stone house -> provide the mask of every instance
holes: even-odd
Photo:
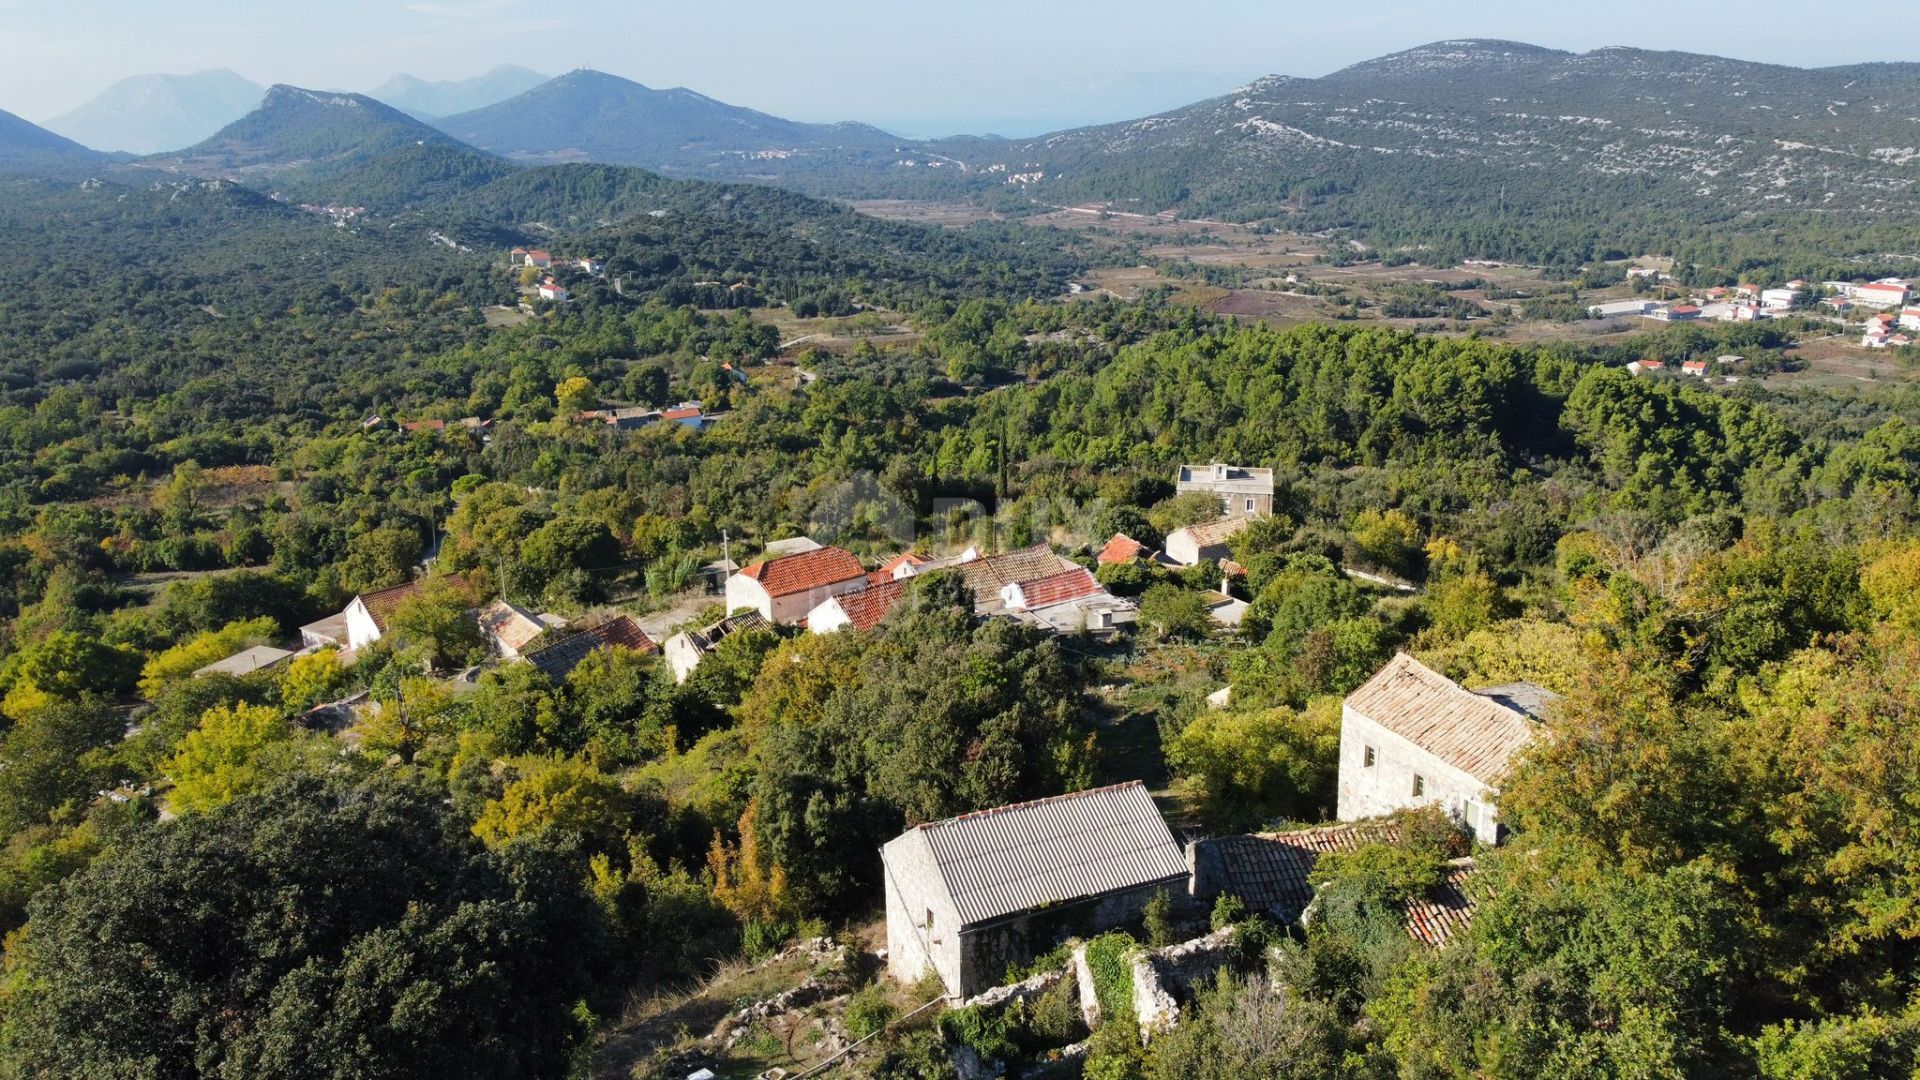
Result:
[[[1136,921],[1155,894],[1184,895],[1189,877],[1186,858],[1141,782],[1133,782],[972,813],[913,827],[882,847],[890,975],[902,982],[915,982],[930,970],[937,973],[953,998],[964,999],[998,983],[1011,965],[1024,964],[1069,936],[1090,936]]]
[[[507,659],[519,658],[549,629],[548,624],[532,612],[500,597],[481,608],[476,617],[482,632],[497,655]]]
[[[790,626],[804,622],[809,612],[830,597],[865,589],[868,574],[854,554],[838,547],[823,547],[816,550],[765,558],[732,575],[726,583],[726,604],[729,612],[747,608],[758,612],[771,623]]]
[[[303,648],[338,646],[350,651],[356,651],[381,639],[387,631],[389,618],[399,605],[418,594],[431,579],[422,579],[386,589],[356,595],[340,614],[301,627]],[[474,590],[465,577],[458,573],[448,575],[443,579],[471,598]]]
[[[807,617],[807,627],[813,633],[830,633],[849,626],[863,631],[872,630],[905,595],[906,582],[903,578],[883,580],[860,591],[830,597],[811,610]]]
[[[1244,515],[1223,517],[1219,519],[1178,529],[1167,535],[1165,542],[1165,553],[1168,560],[1181,566],[1193,566],[1208,562],[1217,562],[1230,557],[1228,540],[1246,526],[1251,518]]]
[[[746,611],[721,620],[699,630],[684,631],[668,638],[661,646],[662,653],[677,683],[684,683],[703,659],[714,651],[725,637],[740,631],[770,628],[771,624],[757,611]]]
[[[1401,653],[1343,701],[1336,816],[1343,822],[1386,816],[1400,810],[1439,804],[1482,843],[1497,844],[1501,837],[1497,806],[1498,784],[1516,755],[1534,740],[1538,722],[1556,696],[1532,683],[1517,683],[1471,691]]]
[[[1222,514],[1242,516],[1271,516],[1273,509],[1274,481],[1273,470],[1216,463],[1206,465],[1180,465],[1175,477],[1176,493],[1204,492],[1218,496],[1222,502]]]
[[[1238,897],[1249,910],[1289,926],[1301,923],[1316,898],[1313,873],[1321,855],[1352,852],[1370,844],[1395,844],[1400,839],[1400,824],[1395,818],[1284,831],[1206,838],[1188,846],[1192,895],[1207,907],[1223,892]],[[1414,941],[1436,948],[1469,926],[1484,889],[1476,880],[1477,867],[1471,858],[1453,860],[1425,893],[1411,896],[1401,902],[1405,930]]]
[[[620,615],[594,625],[582,628],[534,651],[522,654],[522,658],[556,682],[562,681],[591,654],[605,648],[619,647],[643,654],[659,652],[659,647],[630,616]]]

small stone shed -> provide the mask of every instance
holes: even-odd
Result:
[[[937,972],[952,997],[965,999],[1001,982],[1010,965],[1022,965],[1068,937],[1093,935],[1135,921],[1156,892],[1184,896],[1189,881],[1186,857],[1141,782],[1133,782],[987,810],[916,826],[882,847],[890,973],[903,983],[917,980],[929,971]]]

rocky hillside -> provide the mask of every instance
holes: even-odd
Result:
[[[1005,144],[961,143],[942,148],[973,173],[1042,197],[1120,199],[1150,210],[1180,207],[1194,212],[1245,217],[1277,212],[1328,195],[1382,187],[1425,200],[1437,184],[1463,187],[1473,200],[1518,202],[1545,205],[1578,192],[1741,207],[1910,212],[1920,163],[1920,64],[1805,70],[1688,54],[1613,48],[1578,54],[1498,41],[1447,41],[1372,60],[1319,79],[1266,77],[1226,95],[1154,117]]]

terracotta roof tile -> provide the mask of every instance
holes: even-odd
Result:
[[[1145,546],[1139,542],[1124,534],[1116,533],[1099,552],[1096,561],[1102,565],[1124,563],[1141,556],[1145,551]]]
[[[1467,929],[1471,924],[1476,904],[1491,894],[1485,883],[1479,878],[1474,860],[1467,858],[1451,862],[1440,881],[1423,896],[1412,899],[1406,905],[1406,929],[1415,940],[1434,948],[1442,947],[1455,935]]]
[[[426,578],[371,593],[360,594],[358,598],[368,612],[378,629],[383,633],[388,629],[387,621],[394,609],[401,603],[417,594],[429,583],[436,580],[443,580],[453,585],[471,600],[476,599],[472,585],[463,574],[448,574],[443,578]]]
[[[1062,603],[1103,591],[1091,573],[1084,568],[1077,567],[1031,581],[1020,582],[1019,586],[1027,609],[1038,609]]]
[[[1492,697],[1469,691],[1401,652],[1344,701],[1347,706],[1434,755],[1438,759],[1490,785],[1498,781],[1514,754],[1533,740],[1533,722],[1525,713],[1504,705]]]
[[[659,645],[629,616],[621,615],[587,629],[583,632],[608,645],[621,647],[643,653],[658,652]]]
[[[536,615],[502,599],[496,599],[481,609],[477,617],[482,630],[504,647],[518,651],[538,638],[548,628]]]
[[[751,579],[759,582],[771,598],[791,595],[865,576],[866,572],[853,554],[838,547],[823,547],[818,550],[759,561],[747,567],[740,572]]]
[[[1241,531],[1251,522],[1252,518],[1235,515],[1189,526],[1177,531],[1186,533],[1192,537],[1197,547],[1204,548],[1222,542]]]
[[[882,620],[888,611],[904,597],[906,582],[888,580],[856,593],[844,594],[835,599],[852,624],[860,630],[870,630]]]
[[[657,652],[659,648],[629,616],[621,616],[569,636],[556,643],[525,655],[527,661],[556,681],[564,679],[593,652],[609,647],[621,647],[645,654]]]

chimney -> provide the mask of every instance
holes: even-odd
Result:
[[[1213,463],[1213,474],[1215,480],[1226,480],[1228,477],[1229,466],[1219,463]]]

